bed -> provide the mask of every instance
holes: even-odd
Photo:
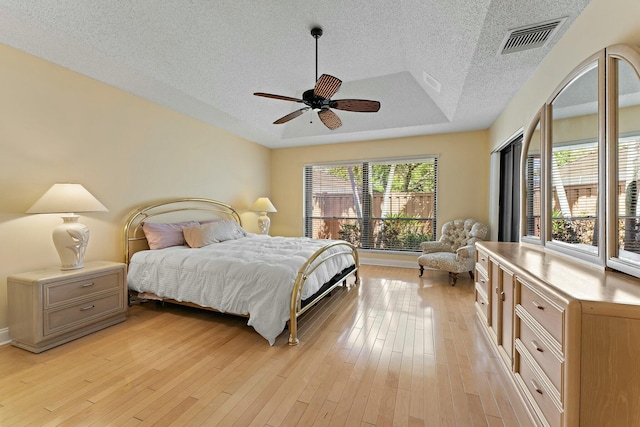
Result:
[[[347,277],[353,275],[357,287],[359,262],[356,248],[346,241],[285,237],[274,237],[249,233],[243,230],[240,215],[232,206],[215,200],[203,198],[182,198],[153,203],[136,209],[124,224],[124,244],[125,260],[128,265],[127,277],[130,296],[145,300],[155,300],[191,306],[249,318],[248,323],[272,345],[288,325],[289,331],[289,345],[298,345],[298,318],[339,286],[348,286]]]

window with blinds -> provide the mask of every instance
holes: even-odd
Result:
[[[551,205],[552,209],[551,224],[552,240],[580,246],[583,250],[597,252],[597,231],[596,227],[598,212],[598,192],[599,174],[598,145],[597,141],[593,141],[561,146],[554,146],[551,157]]]
[[[436,220],[437,169],[437,157],[407,161],[368,161],[340,164],[306,166],[304,170],[305,213],[304,218],[305,236],[313,238],[346,240],[361,248],[385,251],[420,251],[420,242],[435,240]]]
[[[542,173],[541,168],[541,145],[540,122],[539,119],[531,138],[526,153],[524,169],[525,189],[525,225],[524,236],[539,239],[541,238],[541,177]]]
[[[524,201],[522,241],[547,247],[578,259],[640,277],[640,48],[615,44],[595,54],[575,68],[555,91],[532,121],[527,132],[523,157]]]
[[[600,178],[603,173],[600,163],[600,149],[605,150],[600,146],[598,97],[599,89],[598,77],[601,70],[597,61],[584,63],[584,69],[560,91],[551,104],[551,141],[548,159],[547,172],[550,182],[550,192],[546,197],[546,207],[550,229],[545,231],[551,241],[559,243],[566,249],[576,250],[595,261],[599,255],[598,234],[598,219]]]
[[[618,178],[617,231],[619,254],[620,259],[636,262],[640,262],[640,208],[638,187],[640,176],[640,136],[634,136],[619,139],[617,146]]]

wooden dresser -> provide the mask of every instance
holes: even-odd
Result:
[[[603,270],[532,245],[515,243],[477,242],[475,291],[477,312],[484,330],[516,386],[535,423],[544,426],[640,426],[640,279],[616,272]]]
[[[15,346],[37,353],[125,320],[127,307],[126,265],[122,263],[96,261],[87,263],[83,269],[62,271],[58,267],[8,276],[7,283],[9,314],[9,333]]]

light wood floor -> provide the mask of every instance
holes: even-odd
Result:
[[[421,280],[416,269],[362,266],[360,286],[338,292],[314,309],[300,323],[300,346],[287,346],[288,332],[282,334],[272,348],[243,319],[177,306],[157,307],[153,304],[130,307],[128,321],[37,355],[7,345],[0,347],[0,426],[28,425],[103,426],[153,425],[262,426],[530,426],[525,410],[481,331],[473,307],[473,282],[463,274],[454,288],[448,284],[446,273],[427,271]]]

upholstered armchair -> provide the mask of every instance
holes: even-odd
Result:
[[[445,223],[442,227],[440,240],[430,242],[421,242],[422,254],[417,260],[420,267],[420,277],[422,277],[425,267],[449,272],[452,285],[456,285],[458,273],[468,272],[472,280],[475,261],[475,242],[483,240],[488,232],[487,226],[473,219],[458,219]]]

